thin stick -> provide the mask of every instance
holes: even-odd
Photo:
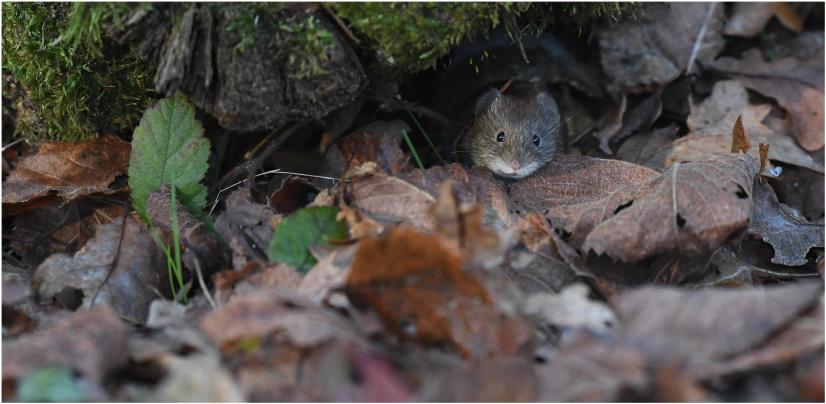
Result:
[[[94,306],[96,299],[102,288],[109,279],[116,268],[119,260],[122,245],[124,239],[128,216],[128,214],[131,202],[127,200],[124,206],[121,229],[119,239],[113,260],[107,273],[103,281],[96,290],[90,302],[90,309]]]
[[[709,4],[708,10],[703,23],[698,33],[697,39],[695,41],[693,45],[691,54],[686,67],[686,75],[690,75],[692,73],[695,60],[697,55],[699,51],[700,46],[704,37],[711,18],[715,9],[717,5],[716,1]]]
[[[187,247],[190,252],[192,252],[195,269],[199,284],[203,291],[206,298],[212,307],[213,309],[217,309],[217,305],[210,292],[204,280],[202,270],[200,265],[200,261],[195,250],[194,250],[185,239],[183,242]]]
[[[339,16],[326,4],[322,2],[321,5],[325,10],[333,19],[342,30],[355,44],[359,45],[361,43],[358,39],[354,34]]]
[[[284,171],[280,169],[276,169],[260,173],[255,175],[256,178],[264,175],[275,174],[281,174],[292,175],[315,178],[326,179],[334,181],[342,181],[341,179],[331,177],[315,175]],[[219,200],[220,194],[236,186],[241,184],[248,180],[244,179],[219,190],[214,202],[208,214],[211,215],[217,204]],[[349,181],[349,179],[344,179],[343,181]]]

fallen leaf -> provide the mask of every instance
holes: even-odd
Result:
[[[791,30],[797,32],[801,31],[802,27],[802,23],[796,13],[788,4],[779,2],[758,2],[750,3],[744,2],[742,3],[735,3],[731,17],[728,20],[724,29],[723,33],[727,35],[746,37],[753,37],[760,33],[772,17],[776,16],[781,23]]]
[[[440,194],[442,184],[447,180],[451,180],[460,209],[468,209],[472,206],[481,205],[483,211],[482,216],[482,224],[496,231],[505,230],[515,223],[515,217],[511,214],[512,206],[505,190],[501,183],[497,182],[489,172],[466,168],[460,164],[453,163],[443,166],[436,166],[423,170],[413,170],[399,175],[403,179],[423,190],[435,198]]]
[[[295,176],[291,176],[283,179],[280,187],[268,198],[267,205],[269,207],[278,214],[288,215],[312,202],[320,190],[301,177]]]
[[[71,370],[65,367],[49,367],[37,371],[23,378],[17,390],[16,400],[22,402],[81,402],[86,400],[86,396],[79,385]]]
[[[242,389],[222,364],[220,355],[216,353],[209,354],[201,353],[196,353],[183,357],[166,359],[167,375],[153,392],[149,401],[166,402],[198,401],[203,402],[239,402],[246,401]]]
[[[130,145],[114,136],[104,136],[97,140],[81,142],[45,142],[38,149],[36,153],[19,159],[14,170],[3,183],[3,204],[13,204],[26,202],[35,198],[44,197],[52,191],[65,200],[71,200],[94,193],[112,193],[108,186],[119,176],[125,174],[128,168]]]
[[[539,390],[542,383],[537,374],[532,363],[524,359],[508,358],[492,358],[481,362],[464,362],[452,367],[443,373],[433,373],[429,374],[420,392],[420,400],[427,402],[534,402],[539,401]]]
[[[347,280],[346,293],[355,306],[375,310],[390,330],[402,339],[412,339],[424,344],[448,344],[466,357],[481,358],[494,354],[513,355],[528,338],[527,330],[519,318],[502,316],[493,304],[489,293],[476,278],[463,270],[465,258],[460,251],[438,237],[425,234],[406,227],[395,227],[383,238],[365,238],[361,242]]]
[[[692,367],[728,360],[731,356],[742,353],[754,348],[792,321],[805,309],[812,306],[823,293],[823,288],[819,281],[782,286],[744,289],[715,289],[685,290],[661,287],[644,287],[619,296],[615,303],[624,338],[644,351],[652,362],[661,363],[673,361],[683,361]]]
[[[298,347],[313,347],[340,335],[345,335],[341,330],[348,330],[347,325],[317,305],[304,298],[276,289],[262,289],[238,296],[225,305],[207,314],[201,321],[201,327],[206,334],[220,346],[251,337],[265,337],[271,334],[279,334],[288,342]]]
[[[704,63],[712,60],[723,48],[722,28],[725,22],[725,14],[722,6],[715,3],[651,3],[645,5],[644,14],[636,23],[627,22],[599,32],[600,53],[603,70],[620,89],[636,92],[652,89],[654,86],[667,84],[679,76],[682,71],[690,71],[689,61]]]
[[[239,271],[246,267],[249,261],[266,261],[268,248],[276,225],[281,217],[265,205],[254,201],[247,187],[241,187],[230,194],[225,203],[226,209],[216,218],[215,225],[218,231],[228,243],[232,252],[232,265],[235,270]]]
[[[562,155],[532,175],[513,184],[510,190],[510,196],[514,203],[528,211],[544,212],[556,207],[594,201],[611,196],[625,187],[631,185],[641,185],[658,176],[657,172],[648,168],[617,160],[601,159],[582,156]]]
[[[32,285],[37,301],[49,303],[58,293],[67,288],[74,288],[83,292],[83,306],[88,308],[96,291],[101,287],[95,304],[110,304],[121,317],[131,322],[140,324],[146,321],[150,303],[156,296],[154,290],[161,288],[161,280],[167,271],[165,258],[152,239],[146,227],[128,218],[122,241],[117,265],[103,287],[101,286],[109,271],[121,238],[122,220],[103,225],[99,225],[94,238],[90,239],[84,247],[72,256],[64,254],[54,254],[45,260],[36,270]]]
[[[426,229],[430,226],[429,211],[430,206],[435,202],[435,197],[402,179],[381,174],[368,175],[354,178],[344,186],[348,189],[352,207],[376,221],[385,225],[396,224],[407,224],[419,228]]]
[[[410,169],[409,156],[405,155],[401,148],[403,131],[411,132],[410,128],[405,122],[398,120],[393,121],[377,121],[352,132],[335,143],[335,149],[340,152],[346,165],[341,171],[345,171],[347,167],[358,166],[368,161],[376,162],[385,173],[394,174]]]
[[[604,209],[597,225],[589,232],[582,245],[583,251],[592,251],[598,255],[604,254],[626,262],[633,262],[670,251],[679,251],[681,255],[696,255],[712,250],[720,245],[734,233],[748,225],[752,210],[751,182],[756,173],[756,163],[747,155],[719,155],[706,160],[675,165],[658,178],[638,187],[622,202],[613,197],[605,198],[603,203],[595,202],[590,209]],[[556,212],[551,211],[548,216],[553,217]]]
[[[511,191],[512,198],[519,203],[530,203],[529,209],[545,212],[553,227],[570,233],[569,242],[587,252],[592,251],[599,255],[604,254],[624,262],[633,262],[675,250],[687,255],[694,255],[717,247],[736,231],[747,226],[751,211],[751,184],[757,168],[751,157],[740,155],[719,155],[706,160],[676,165],[658,177],[655,171],[629,163],[607,160],[577,158],[573,156],[550,163],[538,173],[515,184]]]
[[[9,244],[14,251],[25,264],[35,267],[39,265],[50,255],[54,253],[74,253],[95,235],[96,225],[109,223],[123,216],[124,207],[118,204],[98,203],[90,199],[79,199],[68,204],[62,205],[53,204],[14,216],[11,220],[14,237]]]
[[[742,116],[742,121],[746,134],[753,143],[765,143],[770,145],[769,159],[810,169],[820,173],[824,172],[823,164],[816,161],[796,144],[791,137],[770,128],[763,123],[771,110],[770,105],[750,105],[748,101],[748,93],[743,85],[735,81],[720,81],[715,84],[712,95],[701,103],[692,107],[692,111],[688,118],[687,124],[692,133],[675,141],[666,158],[666,166],[670,167],[675,161],[690,161],[708,158],[712,155],[728,153],[730,149],[732,128],[738,116]],[[759,150],[753,147],[749,154],[759,161]]]
[[[792,131],[799,144],[806,150],[813,151],[824,147],[824,84],[822,59],[802,61],[791,57],[765,62],[759,49],[751,49],[743,53],[741,60],[728,57],[719,58],[711,64],[712,68],[735,77],[740,82],[747,87],[764,95],[773,98],[791,114],[791,125]]]
[[[790,362],[808,354],[817,353],[824,345],[823,303],[818,303],[816,307],[801,316],[785,327],[767,341],[755,349],[736,356],[727,360],[693,367],[689,373],[698,379],[711,379],[739,372],[744,372]]]
[[[41,368],[52,366],[63,366],[78,370],[85,377],[96,383],[100,383],[113,371],[127,364],[128,358],[126,349],[130,328],[118,318],[117,314],[109,306],[98,306],[87,311],[78,312],[33,335],[4,343],[2,349],[2,376],[4,384],[19,378]]]
[[[602,151],[608,155],[613,155],[610,144],[619,142],[640,130],[650,127],[659,117],[662,111],[662,103],[659,94],[655,93],[641,101],[641,102],[628,110],[623,116],[621,122],[621,127],[615,132],[605,132],[601,131],[596,135],[600,142],[599,146]]]
[[[677,139],[678,126],[671,125],[653,130],[650,134],[638,134],[623,142],[616,154],[617,159],[644,166],[659,171],[664,171],[667,167],[665,163],[666,156],[670,150],[670,144]]]
[[[594,133],[594,137],[599,140],[599,146],[602,151],[609,155],[611,154],[610,147],[608,142],[622,129],[623,123],[623,119],[627,106],[627,97],[623,94],[618,106],[607,114],[601,117],[597,123],[598,130]]]
[[[344,286],[357,250],[357,243],[334,251],[322,259],[311,269],[307,273],[301,280],[296,289],[297,292],[318,303],[324,302],[330,293]]]
[[[797,266],[807,264],[807,252],[814,247],[824,248],[823,224],[810,223],[795,210],[779,202],[772,187],[759,181],[754,190],[754,212],[748,233],[755,235],[774,247],[774,256],[770,261],[774,263],[789,266]]]
[[[539,402],[597,402],[624,401],[621,393],[626,390],[639,390],[645,386],[647,379],[645,358],[639,351],[616,340],[604,338],[585,332],[578,332],[569,343],[562,346],[559,352],[549,359],[549,364],[536,367],[538,376],[541,381]]]

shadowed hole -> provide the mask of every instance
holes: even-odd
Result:
[[[621,211],[631,206],[632,205],[634,201],[632,200],[618,206],[613,213],[615,215],[617,214]]]
[[[677,212],[676,219],[677,225],[679,228],[683,228],[686,222],[686,220],[678,213]]]

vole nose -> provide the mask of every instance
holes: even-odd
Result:
[[[517,171],[521,168],[521,164],[517,161],[511,161],[510,163],[510,167],[515,171]]]

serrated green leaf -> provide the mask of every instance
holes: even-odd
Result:
[[[131,189],[133,204],[138,212],[145,218],[147,217],[145,204],[150,194],[158,189],[164,184],[170,184],[177,188],[179,200],[191,209],[202,209],[206,204],[207,189],[201,182],[207,170],[210,147],[209,141],[203,136],[203,128],[195,118],[195,110],[179,91],[174,97],[161,100],[158,104],[146,110],[133,135],[129,169],[129,185]]]
[[[63,367],[51,367],[39,370],[32,373],[21,379],[21,382],[17,390],[17,401],[26,402],[78,402],[83,401],[85,397],[75,380],[70,369]]]
[[[336,220],[338,209],[334,207],[317,206],[299,210],[283,220],[276,229],[270,245],[269,255],[270,261],[277,261],[290,265],[300,272],[304,273],[314,266],[316,261],[309,252],[309,247],[314,245],[319,246],[328,246],[332,240],[343,240],[347,238],[348,232],[346,223]]]

